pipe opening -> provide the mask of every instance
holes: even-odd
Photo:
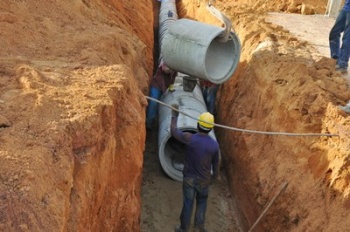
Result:
[[[239,61],[240,53],[239,49],[240,45],[238,41],[234,40],[234,39],[224,43],[220,41],[221,37],[216,37],[209,45],[207,51],[205,59],[205,71],[209,77],[216,77],[211,81],[217,83],[221,83],[225,81],[233,73],[236,68]],[[229,51],[235,51],[233,52],[227,52]]]
[[[214,83],[219,84],[223,83],[231,77],[235,70],[239,62],[241,46],[240,42],[237,36],[234,32],[230,32],[229,39],[225,42],[221,42],[223,30],[222,28],[196,21],[187,19],[179,19],[172,23],[169,27],[162,40],[161,48],[163,59],[167,66],[182,73],[202,79],[208,80]]]
[[[163,148],[160,149],[160,162],[163,169],[166,173],[168,175],[173,179],[180,181],[182,181],[183,174],[182,173],[184,166],[184,164],[185,144],[181,143],[171,136],[170,136],[164,141],[163,145]],[[181,131],[185,132],[189,132],[193,134],[197,132],[197,130],[193,129],[189,130],[187,129]]]

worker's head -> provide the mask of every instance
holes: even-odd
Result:
[[[212,129],[214,126],[214,117],[211,113],[207,112],[205,112],[200,115],[198,119],[197,128],[200,132],[209,133]]]

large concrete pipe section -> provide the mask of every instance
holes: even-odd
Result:
[[[196,77],[207,80],[213,83],[220,84],[229,79],[233,74],[239,62],[241,51],[241,45],[239,39],[232,31],[227,42],[221,42],[221,37],[225,32],[226,29],[187,19],[178,19],[170,25],[168,29],[162,38],[161,50],[163,59],[166,65],[174,70]]]
[[[162,42],[164,35],[170,26],[170,25],[174,23],[178,18],[176,7],[176,0],[161,0],[160,10],[159,17],[159,29],[158,33],[159,39],[159,44],[160,58],[162,57],[161,52],[162,54],[161,50]]]
[[[184,144],[179,142],[171,136],[170,128],[171,118],[171,109],[160,104],[159,111],[159,123],[158,146],[159,157],[161,165],[166,174],[173,179],[178,181],[182,181],[183,177],[182,173],[183,169],[184,149],[185,149]],[[194,87],[193,91],[184,91],[183,80],[182,74],[179,74],[176,78],[174,86],[175,91],[171,92],[167,91],[162,97],[161,101],[168,105],[177,104],[179,105],[179,110],[195,118],[194,119],[180,113],[178,119],[177,127],[181,130],[186,132],[197,133],[197,119],[202,113],[207,111],[201,90],[198,84]],[[208,134],[216,140],[216,138],[213,130]]]

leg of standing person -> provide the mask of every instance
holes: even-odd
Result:
[[[208,102],[207,107],[209,112],[214,115],[215,113],[215,104],[216,96],[219,86],[220,85],[214,85],[208,88],[207,99]]]
[[[191,178],[184,178],[183,183],[183,205],[180,217],[181,227],[174,230],[176,231],[183,232],[188,232],[190,227],[191,218],[193,206],[195,195],[194,180]]]
[[[342,44],[340,50],[338,61],[337,63],[340,68],[348,68],[348,65],[350,53],[350,12],[345,12],[344,27],[344,31],[342,39]]]
[[[209,108],[210,106],[210,87],[202,87],[202,92],[205,103],[208,111],[210,112]]]
[[[147,109],[146,120],[146,127],[148,128],[152,128],[153,125],[157,114],[158,112],[158,103],[152,100],[149,100]],[[152,87],[150,87],[150,91],[149,96],[158,100],[159,100],[162,94],[162,91],[156,88]]]
[[[195,186],[197,194],[196,195],[196,208],[194,225],[197,231],[201,232],[205,232],[205,216],[206,212],[207,202],[209,191],[209,186],[206,184],[199,184]]]
[[[347,12],[341,11],[338,16],[335,23],[332,28],[329,34],[329,40],[330,52],[331,58],[336,59],[340,58],[339,57],[340,51],[340,40],[341,34],[344,30],[346,14],[345,13]]]

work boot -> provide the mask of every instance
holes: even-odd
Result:
[[[184,232],[181,227],[181,225],[178,225],[174,227],[174,232]]]
[[[350,114],[350,103],[346,104],[348,105],[342,106],[338,106],[338,108],[347,113]]]
[[[348,71],[348,67],[343,67],[338,64],[336,66],[336,71],[338,71],[342,73],[347,73]]]
[[[202,227],[195,226],[193,230],[193,232],[207,232],[207,230]]]

